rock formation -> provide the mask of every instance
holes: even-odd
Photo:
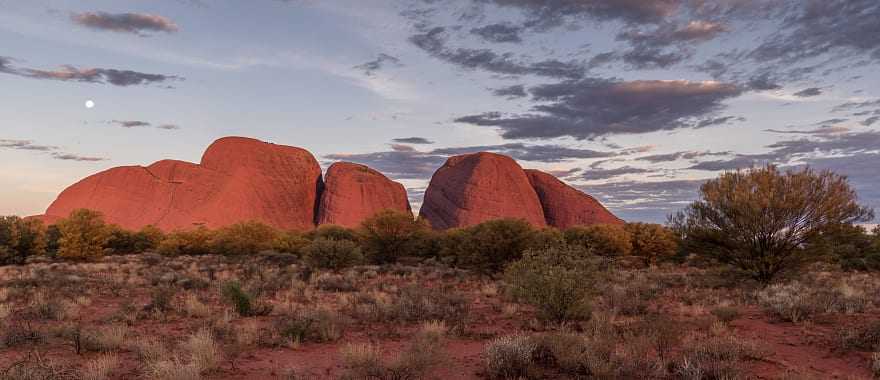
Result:
[[[436,229],[444,229],[471,226],[488,220],[502,218],[519,218],[539,227],[546,225],[542,208],[539,199],[522,168],[511,157],[490,153],[483,152],[450,157],[442,167],[435,172],[426,191],[420,214]]]
[[[615,216],[593,197],[578,190],[564,183],[552,175],[537,170],[527,169],[525,171],[532,186],[540,199],[546,221],[548,225],[562,229],[577,225],[604,224],[621,224],[624,222]]]
[[[347,227],[356,227],[365,219],[384,209],[391,209],[406,212],[412,214],[406,190],[404,186],[387,178],[381,173],[366,166],[358,164],[345,162],[338,162],[331,165],[325,174],[325,184],[318,210],[318,224],[335,224]]]
[[[66,216],[75,209],[86,208],[103,212],[106,221],[130,229],[138,229],[147,225],[154,225],[166,231],[199,225],[214,228],[248,220],[255,220],[283,229],[308,229],[314,226],[316,205],[322,183],[320,167],[314,157],[306,150],[239,137],[228,137],[217,140],[205,151],[200,164],[169,160],[159,161],[147,167],[133,166],[113,168],[86,178],[63,191],[41,218],[51,220]]]

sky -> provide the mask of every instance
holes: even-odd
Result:
[[[771,163],[787,168],[811,167],[832,170],[849,177],[863,204],[880,209],[880,2],[873,0],[413,0],[409,1],[315,0],[188,0],[138,1],[0,0],[0,214],[40,215],[62,189],[84,177],[117,165],[147,165],[164,157],[198,162],[204,149],[218,137],[237,135],[309,149],[326,169],[334,160],[364,163],[405,184],[416,209],[432,174],[452,155],[485,150],[510,155],[524,167],[545,170],[597,198],[623,219],[658,222],[696,198],[700,184],[724,171]]]

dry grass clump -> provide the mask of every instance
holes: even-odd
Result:
[[[180,305],[181,312],[190,317],[203,318],[210,316],[212,313],[211,307],[201,301],[196,294],[188,293],[183,299]]]
[[[170,351],[158,340],[151,338],[139,340],[134,344],[134,350],[144,364],[144,374],[146,378],[158,380],[194,380],[201,379],[203,374],[218,368],[222,360],[222,354],[220,346],[215,340],[210,331],[206,329],[202,329],[191,335],[185,341],[181,343],[176,353]]]
[[[874,376],[880,378],[880,352],[874,352],[872,356],[872,369]]]
[[[328,309],[318,308],[320,309],[300,309],[288,315],[283,316],[274,323],[273,331],[282,341],[280,345],[288,344],[295,345],[306,342],[328,342],[335,341],[341,338],[343,333],[343,321],[337,313]]]
[[[115,354],[106,354],[86,362],[80,372],[81,379],[86,380],[106,380],[110,378],[111,374],[119,365],[119,357]]]
[[[0,379],[7,380],[79,380],[83,378],[72,368],[44,357],[38,353],[29,353],[26,357],[19,361],[14,363],[4,370],[0,375]]]
[[[459,334],[463,333],[466,326],[470,311],[470,300],[463,295],[441,289],[425,288],[417,286],[409,286],[401,289],[399,295],[395,298],[387,316],[390,320],[399,320],[407,322],[421,322],[435,320],[444,321],[450,328],[451,332]]]
[[[694,333],[687,337],[683,343],[684,349],[680,357],[675,364],[675,372],[680,378],[689,380],[716,379],[727,379],[734,380],[748,377],[742,362],[746,360],[763,358],[764,353],[753,343],[737,337],[730,333],[722,326],[715,325],[709,333]]]
[[[537,348],[537,344],[528,336],[524,335],[508,335],[497,338],[486,345],[484,350],[485,362],[485,372],[488,377],[494,379],[510,379],[529,378],[534,361],[533,356]]]
[[[214,369],[218,367],[222,359],[222,354],[220,346],[216,343],[210,331],[206,329],[202,329],[190,336],[186,341],[181,344],[180,349],[189,356],[190,363],[199,368],[200,372],[206,372]]]
[[[403,352],[391,361],[386,363],[382,359],[382,353],[378,346],[369,344],[348,344],[341,351],[342,360],[345,371],[341,379],[378,379],[382,380],[415,379],[423,378],[430,368],[434,367],[444,360],[443,349],[443,339],[447,331],[445,323],[434,321],[425,323]]]
[[[880,289],[880,285],[869,277],[857,275],[836,279],[820,274],[816,276],[805,276],[804,281],[794,281],[771,285],[757,292],[756,296],[758,303],[771,315],[783,321],[797,322],[811,319],[820,313],[843,313],[848,315],[864,312],[875,302],[872,298]]]
[[[352,292],[357,290],[357,284],[351,276],[346,275],[327,273],[321,273],[316,276],[313,276],[311,280],[314,287],[320,290],[331,292]]]
[[[80,333],[83,348],[89,351],[100,351],[105,352],[116,351],[126,347],[126,338],[128,334],[128,327],[124,325],[113,325],[115,326],[104,327],[92,332]]]
[[[880,349],[880,321],[875,320],[865,325],[854,327],[846,327],[839,330],[838,333],[843,349],[857,349],[866,351]]]

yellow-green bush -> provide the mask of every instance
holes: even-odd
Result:
[[[517,299],[533,305],[537,308],[541,317],[550,321],[584,320],[589,319],[591,314],[591,302],[597,281],[599,264],[598,259],[583,247],[558,247],[539,250],[527,250],[521,259],[509,265],[505,271],[504,276],[510,295]]]
[[[331,240],[339,240],[358,241],[358,237],[356,231],[342,226],[329,224],[319,226],[315,229],[307,233],[306,237],[310,240],[326,239]]]
[[[594,253],[601,256],[614,257],[630,255],[632,249],[632,244],[630,234],[622,225],[610,224],[596,224],[598,225],[580,226],[576,226],[565,230],[564,234],[566,241],[569,245],[588,248]]]
[[[213,246],[212,244],[214,233],[206,228],[200,227],[193,230],[182,230],[173,232],[167,235],[164,240],[160,243],[157,250],[160,254],[168,256],[191,255],[204,255],[213,253]]]
[[[57,224],[60,233],[58,255],[60,257],[70,259],[92,259],[102,257],[111,235],[111,229],[106,225],[100,212],[84,209],[79,209],[72,212],[68,218],[60,220]]]
[[[299,254],[304,247],[311,242],[305,237],[305,235],[297,231],[279,231],[272,245],[272,249],[279,252],[294,254]]]
[[[230,255],[253,254],[272,249],[275,242],[278,237],[278,232],[272,227],[256,221],[250,221],[233,224],[219,229],[214,233],[212,243],[214,252],[219,254]]]
[[[671,230],[659,224],[641,223],[629,223],[624,226],[628,233],[629,231],[632,248],[631,254],[635,256],[644,257],[648,263],[654,264],[660,259],[672,257],[676,254],[678,247],[677,237]]]
[[[394,262],[400,257],[413,256],[423,256],[422,251],[428,249],[428,235],[432,232],[424,220],[415,220],[410,213],[391,210],[384,210],[363,221],[359,233],[362,248],[367,259],[374,263],[379,264]]]
[[[8,216],[6,217],[0,217],[0,265],[13,264],[21,264],[29,256],[44,254],[46,249],[46,230],[40,221],[36,220],[27,220],[14,216]]]
[[[302,249],[303,258],[310,267],[315,268],[337,270],[359,264],[363,261],[363,256],[360,248],[355,242],[348,240],[335,240],[324,238],[318,238]]]
[[[142,253],[151,250],[156,249],[163,239],[164,235],[161,230],[151,225],[146,226],[139,231],[132,231],[126,230],[116,225],[107,226],[110,230],[110,237],[108,241],[107,246],[111,253],[121,254]]]
[[[498,219],[489,221],[467,228],[451,230],[447,232],[441,244],[441,255],[450,258],[455,263],[463,267],[489,273],[501,271],[505,265],[520,258],[525,250],[531,247],[534,242],[535,232],[526,221],[519,219]]]

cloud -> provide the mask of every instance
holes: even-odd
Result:
[[[378,152],[358,154],[331,154],[324,157],[328,159],[342,161],[349,161],[366,165],[378,170],[391,178],[398,179],[425,179],[430,178],[434,171],[444,163],[447,157],[416,151],[398,151]]]
[[[496,23],[477,28],[470,29],[471,33],[479,36],[485,40],[490,42],[501,43],[517,43],[522,42],[520,35],[524,28],[522,26],[518,26],[508,23]]]
[[[832,112],[845,112],[872,107],[880,107],[880,99],[875,100],[871,100],[858,102],[849,102],[838,105],[832,108]]]
[[[396,152],[415,152],[416,150],[415,148],[409,145],[399,144],[391,144],[391,149]]]
[[[180,126],[173,124],[166,124],[154,125],[150,122],[135,120],[112,120],[106,123],[124,128],[134,128],[149,127],[153,127],[157,129],[168,130],[176,130],[180,129]]]
[[[40,145],[36,144],[30,140],[0,139],[0,148],[22,150],[41,151],[45,152],[60,149],[56,146]]]
[[[371,76],[375,75],[375,72],[380,70],[389,65],[396,67],[400,67],[403,66],[399,58],[384,53],[380,53],[377,58],[373,60],[360,65],[354,66],[355,69],[362,70],[366,76]]]
[[[508,155],[518,160],[542,162],[560,162],[575,159],[583,159],[611,157],[617,155],[615,152],[606,152],[584,149],[571,148],[558,145],[528,145],[520,143],[512,143],[508,144],[446,148],[434,150],[430,153],[448,156],[473,153],[485,151]]]
[[[86,162],[96,162],[108,160],[105,158],[100,157],[82,156],[68,153],[64,153],[56,152],[57,153],[52,153],[52,157],[59,160],[71,161]]]
[[[690,167],[688,169],[711,171],[722,171],[759,166],[763,165],[769,162],[769,160],[760,160],[747,156],[738,156],[732,159],[722,160],[704,161]]]
[[[714,156],[724,156],[732,154],[731,152],[692,151],[682,151],[666,154],[660,154],[641,157],[637,158],[637,160],[646,161],[653,163],[670,162],[681,160],[692,160],[703,157]]]
[[[661,47],[679,44],[690,44],[712,40],[720,34],[729,30],[722,24],[717,22],[705,21],[691,21],[683,26],[670,23],[663,24],[648,32],[638,29],[630,29],[618,34],[617,40],[627,41],[635,46],[646,47]]]
[[[409,137],[405,138],[396,138],[391,140],[396,143],[411,144],[433,144],[434,142],[425,138],[421,137]]]
[[[619,217],[626,219],[644,220],[663,223],[668,215],[680,209],[698,197],[700,186],[706,181],[702,179],[696,180],[677,180],[653,182],[633,181],[624,181],[601,184],[576,186],[581,190],[594,196]]]
[[[82,156],[70,153],[62,152],[60,147],[56,146],[44,145],[37,144],[31,140],[0,139],[0,149],[7,149],[22,150],[38,152],[49,154],[52,158],[60,160],[94,162],[107,160],[106,158],[96,157]]]
[[[815,87],[810,87],[812,88],[807,88],[798,92],[794,93],[793,95],[797,97],[812,97],[821,95],[823,92],[821,88]]]
[[[144,36],[146,32],[160,32],[173,33],[178,31],[178,26],[169,19],[162,16],[142,13],[124,13],[114,14],[103,12],[88,12],[84,13],[71,14],[71,20],[75,23],[92,29],[135,34]]]
[[[64,66],[60,69],[54,70],[24,69],[24,76],[39,79],[44,79],[64,81],[71,81],[103,84],[107,83],[118,86],[122,86],[145,85],[183,79],[175,76],[169,76],[157,74],[151,74],[127,70],[108,69],[98,68],[77,68],[73,66]]]
[[[452,48],[446,46],[446,40],[444,36],[445,28],[441,27],[435,27],[423,33],[415,34],[409,38],[410,42],[430,55],[436,58],[463,68],[471,70],[482,70],[498,74],[513,75],[532,75],[556,78],[578,79],[584,77],[585,67],[582,62],[574,61],[564,62],[552,59],[536,62],[523,62],[514,58],[513,54],[507,53],[500,54],[488,49]]]
[[[610,20],[618,20],[628,23],[642,24],[660,22],[675,13],[683,2],[682,0],[562,0],[555,1],[535,0],[482,0],[500,6],[520,9],[525,13],[527,18],[524,24],[532,28],[544,29],[564,24],[567,19],[576,18],[590,18],[603,21]]]
[[[529,138],[551,138],[569,136],[579,139],[586,139],[604,135],[644,133],[695,126],[702,119],[724,108],[723,101],[740,95],[743,91],[735,85],[711,81],[698,82],[679,80],[667,81],[655,80],[622,81],[591,78],[537,86],[530,89],[533,99],[542,103],[533,107],[531,113],[507,115],[495,112],[458,117],[455,122],[499,128],[503,137],[512,139]]]
[[[778,82],[771,78],[769,74],[765,73],[753,77],[748,80],[747,85],[751,89],[760,91],[773,90],[777,90],[783,88]],[[713,77],[717,77],[719,75],[713,75]]]
[[[619,168],[607,169],[599,169],[595,168],[584,171],[581,177],[586,180],[603,180],[629,174],[643,174],[652,172],[652,170],[642,168],[638,168],[630,166],[624,166]]]
[[[506,97],[510,99],[517,98],[525,97],[529,94],[526,93],[524,85],[513,85],[492,90],[492,93],[496,96],[502,97]]]
[[[867,126],[871,126],[878,121],[880,121],[880,116],[873,116],[871,117],[870,117],[861,122],[862,125]]]
[[[819,128],[808,130],[787,130],[767,129],[764,131],[783,134],[796,134],[819,135],[830,135],[834,134],[847,133],[851,129],[843,126],[826,125]]]

